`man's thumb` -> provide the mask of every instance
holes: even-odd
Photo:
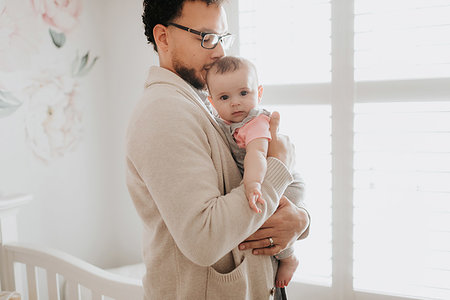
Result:
[[[270,131],[273,139],[276,135],[278,131],[280,122],[280,114],[276,111],[274,111],[271,115],[270,124],[269,122],[270,127]]]

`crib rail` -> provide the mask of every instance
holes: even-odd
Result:
[[[49,299],[54,300],[58,300],[63,298],[59,295],[58,278],[58,274],[64,277],[68,290],[69,300],[76,299],[80,299],[80,290],[81,286],[91,291],[91,300],[97,300],[104,299],[104,296],[114,299],[121,300],[126,300],[143,299],[143,289],[139,280],[124,277],[106,271],[61,251],[53,249],[48,249],[16,243],[9,243],[3,245],[8,270],[14,270],[13,263],[20,263],[26,265],[26,274],[29,300],[39,300],[39,286],[37,272],[38,267],[46,270],[47,276],[47,284]]]

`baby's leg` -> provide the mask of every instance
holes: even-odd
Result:
[[[289,256],[280,260],[279,261],[279,265],[276,277],[276,287],[282,288],[287,286],[291,280],[295,271],[298,267],[299,261],[295,255],[296,254],[293,254]]]

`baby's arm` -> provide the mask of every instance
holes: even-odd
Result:
[[[246,149],[246,153],[244,161],[244,176],[243,176],[245,191],[250,207],[256,212],[262,212],[256,205],[256,202],[264,203],[261,192],[261,185],[265,177],[267,166],[267,159],[266,161],[269,140],[266,138],[256,138],[248,143]]]

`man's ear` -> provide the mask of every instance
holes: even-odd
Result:
[[[262,85],[259,85],[258,88],[258,103],[260,103],[262,98],[263,90],[263,89]]]
[[[153,34],[158,51],[167,52],[168,46],[168,38],[167,27],[161,24],[158,24],[154,26],[153,30]]]

